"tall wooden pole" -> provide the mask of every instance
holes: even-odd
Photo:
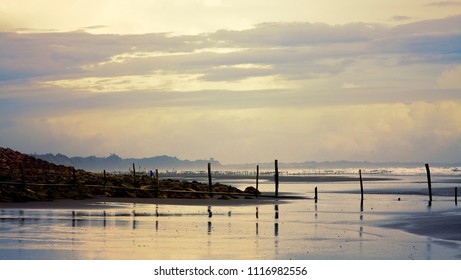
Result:
[[[363,183],[361,170],[359,170],[360,185],[361,191],[361,200],[363,201],[364,198],[363,193]]]
[[[103,170],[104,185],[104,190],[106,190],[107,183],[106,174],[106,170]]]
[[[315,198],[315,203],[317,203],[318,199],[318,191],[316,186],[315,189],[315,195],[314,200]]]
[[[431,176],[430,171],[429,164],[426,163],[425,165],[426,169],[428,185],[429,199],[430,202],[432,202],[432,191],[431,180]]]
[[[160,184],[159,173],[158,169],[156,169],[155,173],[156,171],[157,186],[155,193],[155,197],[158,197],[159,193]]]
[[[136,182],[136,174],[135,167],[135,163],[133,163],[133,179],[134,185],[135,187],[137,183]]]
[[[256,170],[256,191],[255,196],[258,197],[259,185],[259,165],[257,165]]]
[[[279,175],[278,164],[278,160],[275,160],[275,173],[274,177],[275,181],[275,196],[278,197],[279,183]]]
[[[211,167],[211,163],[208,163],[208,175],[209,189],[210,197],[213,197],[212,182]]]

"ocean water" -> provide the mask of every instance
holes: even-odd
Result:
[[[450,196],[435,196],[432,205],[428,207],[427,196],[402,192],[402,190],[425,190],[424,177],[405,176],[393,181],[364,182],[365,200],[361,204],[358,182],[322,183],[293,183],[280,185],[280,195],[293,195],[310,199],[249,200],[241,205],[216,205],[211,201],[203,201],[203,205],[175,205],[148,203],[105,202],[85,201],[89,205],[52,209],[17,206],[0,207],[0,259],[135,259],[139,260],[152,259],[189,259],[194,260],[217,259],[267,259],[271,260],[286,259],[352,259],[356,260],[369,259],[461,259],[460,249],[461,242],[437,238],[421,234],[413,234],[403,228],[397,228],[390,225],[415,215],[448,214],[459,215],[458,207]],[[272,182],[261,182],[261,191],[272,192],[274,187]],[[254,183],[245,180],[224,182],[243,187]],[[455,186],[448,183],[434,184],[434,188],[445,188]],[[318,187],[319,198],[316,204],[313,199],[314,187]],[[384,194],[378,190],[389,190]]]

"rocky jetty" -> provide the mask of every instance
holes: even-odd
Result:
[[[183,181],[168,179],[158,181],[157,179],[144,174],[133,176],[133,174],[111,174],[95,173],[62,165],[58,165],[6,148],[0,148],[0,202],[48,201],[58,199],[83,199],[101,197],[121,197],[134,198],[138,197],[145,198],[155,197],[162,198],[180,198],[199,199],[210,198],[209,185],[195,181]],[[214,196],[223,199],[237,199],[236,194],[245,193],[234,187],[217,183],[213,187]],[[248,189],[247,194],[252,194],[256,190]]]

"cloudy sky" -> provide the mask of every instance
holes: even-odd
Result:
[[[461,1],[401,0],[351,1],[335,0],[167,0],[99,1],[1,0],[0,5],[0,145],[28,153],[61,153],[71,156],[107,156],[112,153],[125,157],[147,157],[165,154],[193,160],[213,157],[224,163],[263,162],[275,159],[285,162],[338,160],[461,162]]]

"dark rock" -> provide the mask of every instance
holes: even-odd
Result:
[[[104,178],[102,173],[93,173],[67,166],[53,164],[13,150],[0,147],[0,182],[0,201],[17,202],[34,201],[38,200],[42,201],[60,199],[83,199],[101,196],[114,197],[125,197],[130,198],[139,197],[154,198],[157,187],[157,180],[148,176],[139,176],[134,185],[132,174],[107,174]],[[188,182],[170,179],[160,180],[158,198],[182,198],[203,199],[210,198],[208,185],[197,181]],[[231,193],[243,193],[240,189],[227,185],[216,183],[213,187],[214,192],[227,193],[220,199],[239,199]]]
[[[256,196],[256,194],[260,195],[261,193],[261,192],[252,186],[247,187],[244,191],[244,193],[255,194]]]

